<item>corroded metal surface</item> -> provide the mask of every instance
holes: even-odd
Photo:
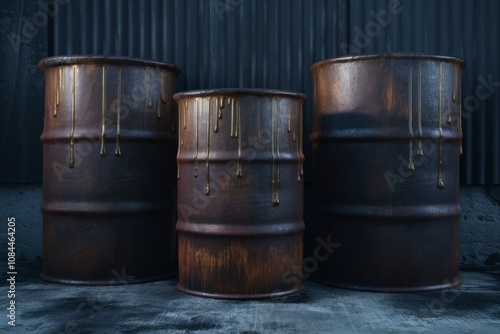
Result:
[[[313,162],[314,222],[315,233],[324,238],[328,236],[340,246],[329,258],[321,262],[313,277],[317,281],[334,286],[373,291],[418,291],[435,289],[460,284],[461,280],[458,274],[459,207],[459,157],[461,149],[461,76],[463,61],[456,58],[410,54],[387,54],[372,56],[346,57],[328,60],[314,64],[311,69],[314,83]]]
[[[196,295],[217,298],[249,299],[283,295],[302,290],[302,269],[303,199],[302,108],[305,95],[269,90],[228,89],[179,93],[174,96],[179,108],[178,185],[178,221],[176,226],[179,244],[179,290]]]
[[[41,207],[43,215],[43,269],[41,277],[46,280],[61,283],[97,285],[149,281],[167,277],[176,273],[175,207],[176,197],[175,166],[177,120],[172,96],[175,90],[175,82],[179,69],[173,65],[122,57],[93,57],[72,56],[46,58],[38,64],[45,74],[46,92],[44,130],[41,139],[43,143],[43,201]]]

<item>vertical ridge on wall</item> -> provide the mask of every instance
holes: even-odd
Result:
[[[177,91],[226,87],[252,87],[298,91],[304,92],[308,97],[304,106],[304,140],[306,181],[310,181],[310,146],[308,138],[312,127],[312,82],[309,68],[315,61],[350,54],[367,54],[391,52],[421,52],[462,57],[468,62],[463,72],[464,134],[464,153],[461,159],[461,182],[468,184],[500,184],[500,121],[499,117],[500,87],[492,86],[493,91],[485,90],[484,81],[500,82],[500,70],[498,66],[499,44],[495,42],[500,33],[497,19],[499,4],[494,0],[475,1],[469,0],[210,0],[103,0],[86,1],[71,1],[60,7],[60,13],[54,17],[50,35],[53,55],[76,54],[109,54],[147,58],[178,64],[183,70],[177,82]],[[390,22],[377,28],[377,12],[390,10],[396,4],[401,11],[391,15]],[[482,100],[476,94],[477,89],[490,95]],[[368,37],[360,37],[360,32]]]

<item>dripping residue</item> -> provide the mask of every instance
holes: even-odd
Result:
[[[57,116],[57,111],[58,107],[60,104],[60,98],[62,82],[62,67],[59,67],[57,71],[56,70],[55,91],[55,102],[53,118]]]
[[[279,115],[279,108],[280,102],[279,98],[276,98],[276,110],[273,106],[275,98],[272,98],[271,103],[271,138],[272,160],[272,204],[276,206],[279,205]],[[274,115],[276,112],[276,120]]]
[[[241,149],[242,145],[241,140],[242,135],[241,134],[241,130],[240,109],[240,100],[233,101],[233,105],[236,101],[236,115],[237,119],[236,130],[236,135],[238,139],[238,150],[237,171],[237,177],[242,177],[241,155],[242,150]]]
[[[218,115],[219,111],[219,101],[220,101],[219,97],[216,97],[215,104],[215,119],[214,132],[218,132],[219,119]]]
[[[458,121],[460,137],[460,155],[462,155],[463,151],[463,141],[462,122],[462,93],[461,80],[458,79],[459,74],[458,73],[459,69],[457,67],[457,90],[459,105],[459,116]]]
[[[305,158],[303,154],[303,124],[302,113],[302,109],[299,110],[301,110],[300,114],[298,118],[299,128],[299,138],[298,138],[300,157],[300,175],[303,176],[304,174],[303,167]]]
[[[447,123],[449,126],[452,122],[451,113],[451,103],[448,99],[448,109],[447,107],[448,112]]]
[[[145,81],[146,97],[147,101],[147,105],[149,109],[151,109],[153,105],[152,99],[151,95],[152,95],[151,75],[150,75],[147,67],[144,68]]]
[[[261,138],[260,120],[260,98],[258,98],[257,103],[257,148],[260,148],[260,143],[261,141],[260,136]]]
[[[210,144],[210,137],[211,129],[210,131],[211,104],[212,98],[211,96],[208,100],[207,118],[206,123],[207,124],[206,131],[206,139],[207,145],[205,161],[206,175],[205,195],[209,195],[210,194],[210,190],[209,171],[209,166]]]
[[[237,121],[238,115],[235,112],[235,106],[236,102],[234,99],[234,98],[230,101],[228,97],[228,104],[231,103],[231,117],[230,136],[232,138],[237,138],[238,136],[238,130]]]
[[[221,97],[216,99],[216,120],[214,128],[214,132],[218,132],[219,126],[219,119],[222,119],[222,109],[226,106],[224,105],[225,101],[225,97]]]
[[[156,113],[156,117],[157,119],[161,119],[161,103],[159,103],[157,104]]]
[[[412,72],[413,68],[411,62],[408,67],[408,120],[409,132],[410,136],[409,145],[409,160],[408,169],[414,172],[415,168],[413,160],[413,127],[412,123],[413,113],[412,115],[413,103],[412,99],[413,97],[412,76]]]
[[[291,108],[286,108],[288,109],[287,126],[287,131],[290,132],[291,132]]]
[[[198,125],[199,121],[198,117],[199,111],[199,100],[197,97],[195,100],[196,104],[195,111],[196,115],[195,116],[196,123],[195,130],[195,135],[196,151],[194,159],[195,160],[194,171],[194,177],[198,177],[198,162],[199,144]]]
[[[452,101],[455,102],[456,102],[457,93],[458,85],[458,66],[457,66],[454,64],[451,65],[454,66],[455,66],[454,76],[452,92]]]
[[[439,94],[439,102],[438,106],[439,110],[439,137],[438,160],[438,187],[442,189],[443,187],[444,189],[444,183],[442,177],[442,145],[443,141],[442,122],[442,86],[443,76],[442,78],[443,72],[443,66],[441,62],[440,65],[440,71]]]
[[[161,83],[160,92],[160,103],[157,103],[156,112],[156,117],[157,119],[161,119],[162,116],[161,113],[162,104],[165,104],[166,102],[166,97],[164,93],[164,85],[165,87],[164,78],[164,71],[160,70]],[[171,119],[170,125],[172,130],[172,128],[173,124]]]
[[[100,153],[101,157],[106,155],[105,142],[105,115],[106,93],[106,68],[104,65],[102,68],[102,94],[101,99],[102,97],[101,112],[101,144]]]
[[[185,110],[184,119],[183,128],[186,129],[187,125],[186,114],[187,116],[188,105],[188,101],[186,98],[185,105]]]
[[[296,124],[295,128],[293,132],[292,139],[296,144],[297,153],[298,161],[297,171],[298,177],[297,176],[298,182],[301,182],[301,162],[302,156],[300,150],[300,145],[298,141],[297,143],[296,136],[296,132],[297,128],[301,126],[300,124],[301,116],[301,101],[299,100],[297,104],[296,113]]]
[[[422,99],[421,68],[421,63],[419,63],[418,70],[419,68],[418,75],[418,150],[417,155],[419,156],[423,156],[422,139],[423,135],[422,134],[422,121],[421,117],[422,111]]]
[[[72,102],[71,123],[70,144],[70,159],[69,166],[70,168],[74,168],[74,155],[75,157],[74,150],[74,146],[75,124],[75,111],[76,105],[75,107],[76,101],[76,66],[73,66],[73,73]]]
[[[121,156],[120,144],[119,139],[120,141],[120,127],[121,109],[121,105],[122,99],[121,101],[122,87],[122,72],[121,67],[119,67],[118,72],[118,88],[117,95],[118,93],[117,102],[117,124],[116,137],[115,156]]]
[[[185,119],[187,111],[188,104],[186,99],[184,104],[184,108],[185,109],[181,110],[181,103],[179,103],[179,121],[178,119],[179,125],[179,134],[178,149],[176,161],[177,161],[177,179],[180,179],[180,167],[179,160],[181,152],[181,149],[183,145],[183,140],[184,136],[185,128],[186,127],[182,126],[183,119]]]
[[[166,72],[165,71],[161,71],[161,102],[162,104],[166,104],[167,100],[166,98],[165,85],[165,76]]]

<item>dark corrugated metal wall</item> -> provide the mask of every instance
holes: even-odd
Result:
[[[309,66],[316,61],[349,53],[363,54],[406,51],[459,56],[467,60],[463,78],[464,116],[464,154],[462,158],[462,182],[468,184],[500,184],[500,88],[496,84],[484,86],[484,81],[500,81],[498,36],[500,31],[497,21],[500,7],[497,0],[412,0],[313,0],[145,0],[141,1],[97,0],[65,0],[49,29],[49,53],[56,55],[71,54],[113,54],[149,58],[178,64],[184,69],[178,81],[178,90],[185,90],[218,87],[250,87],[275,88],[305,92],[309,98],[305,107],[305,135],[311,132],[312,104],[312,87]],[[391,13],[390,23],[375,17],[382,9]],[[306,136],[304,148],[306,156],[310,158],[310,146]],[[305,172],[310,171],[308,158]],[[360,30],[367,38],[361,38]]]
[[[42,146],[39,138],[43,128],[44,90],[44,80],[43,73],[37,69],[37,64],[40,59],[46,57],[47,31],[45,26],[39,24],[27,27],[33,17],[39,10],[38,2],[21,0],[1,0],[0,5],[0,73],[1,77],[0,86],[0,183],[40,183],[42,174]]]

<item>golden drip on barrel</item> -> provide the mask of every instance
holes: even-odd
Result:
[[[408,116],[409,122],[408,122],[410,138],[409,145],[409,161],[408,168],[411,172],[415,170],[415,168],[413,160],[413,131],[412,120],[413,116],[412,112],[413,106],[412,93],[413,95],[412,78],[412,72],[413,68],[411,62],[408,66]]]
[[[211,96],[208,100],[207,118],[206,125],[207,123],[206,132],[206,136],[207,148],[205,160],[206,173],[206,177],[205,194],[208,195],[210,194],[210,189],[209,170],[209,166],[210,144],[210,137],[211,129],[210,131],[211,103],[212,98]]]
[[[167,101],[165,91],[165,82],[164,84],[165,78],[165,71],[161,71],[161,93],[160,98],[161,96],[161,102],[162,104],[166,104]]]
[[[181,149],[183,145],[183,138],[185,130],[181,123],[184,118],[185,120],[185,115],[187,112],[188,105],[187,100],[185,100],[184,109],[185,110],[179,110],[179,121],[178,119],[179,125],[179,135],[178,148],[176,160],[177,164],[177,177],[178,181],[180,178],[180,167],[179,160],[181,153]],[[180,102],[179,104],[179,108],[181,106]]]
[[[148,72],[149,72],[147,67],[144,68],[145,84],[146,93],[147,105],[150,110],[153,106],[153,103],[151,97],[152,92],[151,77]]]
[[[292,140],[295,144],[296,142],[296,136],[297,124],[296,124],[295,124],[292,135]],[[300,101],[298,105],[297,104],[296,115],[296,123],[298,122],[299,112],[300,114]],[[300,153],[299,155],[299,161],[300,159]],[[297,146],[297,150],[298,152],[298,148]],[[299,181],[300,183],[300,179],[299,177]]]
[[[300,175],[303,176],[304,174],[303,167],[305,158],[303,154],[303,128],[302,109],[302,105],[300,105],[300,109],[301,111],[299,117],[298,115],[299,132],[299,136],[298,141],[299,145],[300,161]]]
[[[457,66],[454,64],[451,65],[454,66],[455,66],[454,76],[452,94],[452,101],[455,102],[456,102],[457,93],[458,85],[458,66]]]
[[[298,176],[297,179],[300,184],[301,180],[301,158],[300,145],[298,141],[297,143],[296,136],[296,130],[299,125],[300,127],[301,111],[301,103],[300,100],[297,104],[296,113],[296,124],[295,128],[293,132],[292,140],[296,143],[296,147],[298,160],[297,172]]]
[[[257,148],[260,148],[260,143],[261,141],[260,136],[261,138],[260,120],[260,97],[257,101]]]
[[[462,119],[462,93],[461,80],[459,80],[459,69],[457,64],[456,66],[456,69],[457,91],[459,107],[459,115],[458,122],[460,137],[461,138],[460,143],[460,155],[462,155],[463,151],[463,147],[462,142],[463,144]]]
[[[161,119],[161,103],[159,103],[157,104],[156,113],[156,117],[157,119]]]
[[[195,116],[196,122],[195,135],[196,151],[194,159],[195,160],[194,173],[194,177],[198,177],[198,163],[199,143],[198,124],[199,118],[198,120],[199,108],[199,99],[197,98],[195,99],[196,105],[195,111],[196,113],[196,118]]]
[[[156,112],[156,117],[157,119],[161,119],[162,117],[161,112],[162,104],[164,104],[166,103],[166,99],[164,95],[164,72],[160,70],[161,83],[160,90],[160,101],[161,102],[157,103]],[[172,131],[172,127],[173,125],[174,124],[170,123],[171,127],[171,131]]]
[[[70,168],[74,168],[74,158],[75,156],[74,151],[75,153],[74,144],[75,126],[75,122],[76,94],[76,66],[73,66],[73,79],[72,100],[72,111],[71,115],[72,115],[70,139],[70,159],[69,166]]]
[[[452,122],[451,113],[451,103],[448,99],[448,112],[447,123],[449,126]]]
[[[419,156],[423,156],[422,139],[423,136],[422,131],[422,116],[421,118],[422,112],[422,94],[421,73],[421,65],[420,61],[418,65],[419,70],[418,75],[418,138],[418,150],[417,155]]]
[[[121,156],[121,152],[119,140],[120,138],[120,132],[121,104],[122,84],[122,74],[121,67],[119,67],[118,72],[118,87],[117,108],[117,126],[116,137],[115,156]]]
[[[442,87],[443,73],[442,63],[440,63],[440,67],[439,98],[439,102],[438,106],[439,110],[439,139],[438,160],[439,160],[438,165],[438,186],[440,189],[444,188],[444,183],[442,177],[442,145],[443,141],[442,122]]]
[[[219,126],[219,119],[222,119],[222,110],[224,107],[225,97],[221,97],[216,99],[216,120],[214,128],[214,132],[218,132]]]
[[[101,115],[101,144],[100,153],[101,157],[106,155],[105,142],[105,115],[106,93],[106,68],[104,65],[102,68],[102,94]]]
[[[290,107],[286,108],[288,109],[287,126],[287,131],[290,132],[291,132],[291,109]]]
[[[238,138],[238,150],[237,171],[237,177],[242,177],[241,156],[241,145],[242,147],[241,138],[241,130],[240,109],[240,101],[238,100],[235,102],[237,103],[236,110],[237,123],[236,128],[236,134]]]
[[[55,99],[54,112],[53,117],[56,117],[57,115],[57,111],[58,107],[60,104],[60,98],[62,82],[62,67],[60,67],[59,67],[57,72],[56,70],[55,91]]]
[[[219,108],[219,99],[220,98],[216,97],[215,104],[215,119],[214,132],[217,133],[218,131],[218,123],[219,116],[218,118]]]
[[[235,101],[233,97],[231,104],[231,118],[230,137],[233,138],[238,138],[238,123],[237,125],[238,118],[238,114],[237,116],[238,110],[236,110],[236,115],[235,112],[235,107],[238,107],[234,105],[238,103],[238,101]],[[228,102],[229,104],[229,99]]]
[[[274,98],[272,98],[271,103],[271,138],[272,160],[272,204],[275,206],[279,205],[279,141],[279,127],[280,105],[280,98],[276,98],[276,120],[274,120],[274,111],[273,104]]]

